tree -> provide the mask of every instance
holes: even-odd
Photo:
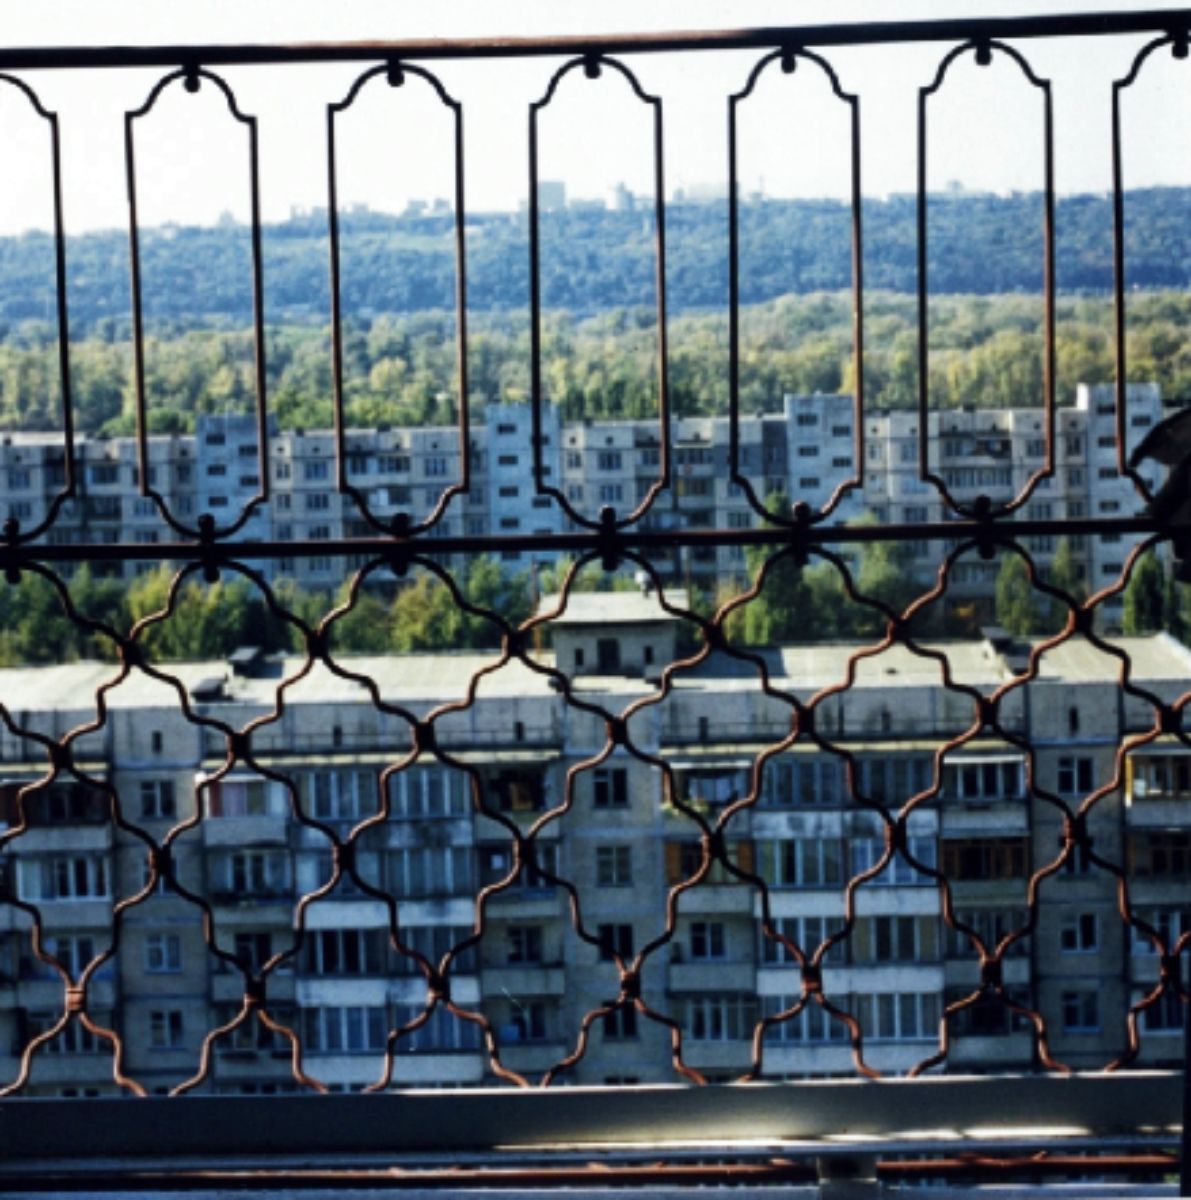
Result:
[[[1076,600],[1084,600],[1086,591],[1079,578],[1077,567],[1069,539],[1061,537],[1047,573],[1047,582],[1052,586],[1066,593]]]
[[[918,589],[913,580],[913,556],[911,548],[905,543],[885,540],[876,540],[861,544],[855,577],[857,590],[863,595],[881,601],[899,614],[910,603]],[[867,606],[856,611],[854,619],[855,633],[866,636],[883,632],[886,618]],[[867,512],[854,521],[853,525],[876,525],[876,517]]]
[[[1036,592],[1031,585],[1027,568],[1023,559],[1016,553],[1008,552],[1003,555],[995,586],[995,602],[997,622],[1010,633],[1016,635],[1031,635],[1047,632],[1050,604],[1043,593]]]
[[[1167,589],[1164,569],[1156,553],[1151,551],[1144,554],[1135,564],[1123,596],[1123,632],[1128,635],[1140,635],[1161,631],[1165,626]]]
[[[330,625],[331,653],[340,652],[370,654],[381,654],[392,650],[392,634],[389,609],[383,600],[363,586],[357,595],[354,606]],[[346,581],[340,588],[336,598],[336,606],[347,601],[350,591],[350,581]]]
[[[413,582],[400,589],[394,599],[389,615],[392,647],[399,652],[461,648],[462,613],[445,585],[436,577],[424,572]]]

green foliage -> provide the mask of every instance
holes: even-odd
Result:
[[[1010,633],[1017,636],[1026,636],[1050,632],[1053,624],[1050,599],[1043,592],[1035,590],[1031,585],[1027,567],[1023,559],[1015,553],[1004,553],[997,576],[995,587],[995,607],[997,622]]]
[[[198,660],[223,657],[248,640],[250,599],[249,585],[242,579],[203,584],[192,577],[181,585],[173,611],[162,620],[147,625],[140,640],[152,657],[168,660]],[[133,620],[166,610],[173,573],[165,566],[138,578],[128,589],[128,609]]]
[[[1129,582],[1124,590],[1122,628],[1126,635],[1138,635],[1158,632],[1165,627],[1167,592],[1165,573],[1161,562],[1153,551],[1143,555],[1135,564]]]
[[[353,607],[331,622],[331,649],[334,654],[378,654],[430,650],[495,649],[501,642],[497,623],[462,611],[438,577],[426,574],[393,590],[361,587]],[[270,613],[263,597],[247,580],[231,574],[211,584],[191,575],[181,585],[171,614],[147,624],[138,639],[153,661],[192,661],[227,658],[241,644],[301,653],[306,649],[299,630]],[[5,666],[115,657],[114,640],[88,631],[71,621],[53,584],[35,572],[24,572],[16,585],[2,580],[6,619],[0,634],[0,665]],[[79,614],[104,623],[117,634],[127,634],[135,623],[167,610],[174,570],[165,565],[141,575],[127,585],[113,578],[94,578],[85,566],[66,585]],[[532,608],[528,572],[509,573],[493,558],[479,558],[471,564],[462,582],[463,595],[477,606],[492,611],[514,627],[527,618]],[[283,579],[274,588],[279,604],[312,628],[348,600],[350,584],[344,583],[336,596],[306,591]]]
[[[848,600],[840,570],[828,560],[801,565],[793,555],[774,556],[759,596],[733,612],[726,629],[732,640],[752,645],[792,644],[874,637],[884,632],[886,619],[878,610]],[[883,602],[895,611],[901,612],[919,590],[914,584],[910,570],[912,561],[910,548],[887,540],[860,542],[851,568],[856,589],[862,596]],[[750,576],[756,579],[769,555],[762,547],[747,547],[745,556]],[[783,493],[772,493],[765,504],[772,513],[788,513],[789,501]],[[874,515],[866,512],[854,523],[864,525],[876,524]]]
[[[650,204],[629,211],[566,210],[541,214],[541,284],[545,307],[587,314],[616,308],[653,307],[656,288],[655,222]],[[451,311],[455,303],[454,218],[450,211],[398,216],[367,212],[340,214],[341,293],[345,314]],[[1042,264],[1042,197],[1036,194],[930,198],[928,279],[933,294],[1040,292]],[[851,284],[851,214],[847,204],[838,201],[765,199],[745,202],[740,209],[740,285],[743,304],[765,303],[783,295],[844,290]],[[247,326],[250,312],[250,247],[245,226],[144,229],[140,238],[143,311],[156,332],[201,319]],[[672,313],[723,308],[727,292],[727,245],[724,204],[671,204],[667,208],[667,296]],[[1130,288],[1186,288],[1191,251],[1185,188],[1153,188],[1126,193],[1126,241]],[[271,319],[298,321],[329,312],[325,217],[312,214],[265,226],[263,246]],[[110,230],[67,239],[71,323],[77,331],[117,340],[130,315],[126,236]],[[468,304],[473,313],[513,313],[528,306],[528,224],[520,214],[469,213]],[[1065,291],[1107,292],[1112,288],[1111,211],[1108,197],[1084,195],[1057,200],[1057,285]],[[916,287],[916,198],[903,195],[863,201],[864,271],[869,288],[912,294]],[[46,233],[0,239],[0,272],[7,283],[0,301],[0,324],[44,321],[52,310],[53,246]]]
[[[932,403],[939,408],[1041,405],[1041,305],[1031,296],[940,296],[931,302],[930,386]],[[453,317],[441,311],[409,315],[384,315],[348,325],[344,350],[344,406],[349,426],[452,424],[457,418],[457,369]],[[589,316],[554,311],[545,315],[542,346],[543,393],[570,419],[653,418],[657,410],[657,341],[651,313],[620,307]],[[782,297],[741,311],[740,399],[743,412],[776,411],[785,392],[848,391],[854,386],[851,297],[845,293]],[[201,325],[150,336],[146,342],[147,413],[150,433],[192,430],[197,413],[251,410],[255,390],[251,335],[243,330]],[[282,428],[329,428],[333,423],[329,330],[292,323],[270,329],[267,338],[268,404]],[[913,298],[890,293],[866,293],[865,400],[871,408],[905,408],[917,403],[917,317]],[[55,351],[46,325],[12,330],[0,342],[0,429],[47,429],[62,427]],[[1166,395],[1191,395],[1191,294],[1131,296],[1129,327],[1130,378],[1157,381]],[[126,436],[135,431],[130,344],[110,341],[106,331],[71,343],[76,425],[83,432]],[[721,312],[683,315],[670,320],[669,382],[676,411],[685,414],[723,414],[727,407],[726,320]],[[476,418],[489,400],[524,400],[528,395],[529,336],[523,317],[491,312],[473,317],[469,342],[471,404]],[[1072,403],[1076,385],[1112,379],[1112,312],[1108,298],[1065,298],[1058,301],[1057,382],[1060,403]]]
[[[1079,602],[1085,599],[1086,590],[1079,580],[1071,544],[1068,538],[1060,538],[1046,576],[1048,584],[1066,593]]]

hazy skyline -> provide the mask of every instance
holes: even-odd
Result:
[[[52,0],[5,14],[9,45],[255,42],[589,33],[1031,13],[1180,7],[1172,3],[987,3],[978,10],[957,3],[859,0],[752,0],[663,3],[524,1],[502,5],[463,0],[433,6],[344,0],[333,9],[304,0],[243,5],[216,0],[197,6]],[[211,223],[225,210],[248,216],[244,137],[210,88],[192,98],[175,85],[136,130],[142,222]],[[975,189],[1030,191],[1041,186],[1040,94],[1004,61],[984,72],[963,59],[930,109],[932,188],[956,179]],[[67,231],[126,226],[122,114],[141,105],[163,71],[98,72],[30,71],[22,76],[61,119]],[[226,69],[241,108],[259,119],[262,215],[282,220],[292,209],[326,206],[325,104],[342,99],[363,65]],[[451,195],[447,111],[415,85],[394,93],[377,81],[340,129],[340,201],[400,212],[409,199]],[[845,111],[810,70],[786,77],[773,70],[741,116],[741,184],[777,195],[844,196],[848,188]],[[564,180],[572,197],[602,196],[621,179],[639,194],[651,191],[648,111],[616,77],[590,84],[577,71],[566,80],[541,124],[541,178]],[[464,107],[469,209],[514,209],[527,192],[527,106],[541,96],[559,59],[442,63],[432,69]],[[1143,38],[1129,37],[1027,43],[1019,47],[1054,88],[1057,186],[1061,192],[1102,192],[1110,186],[1108,125],[1111,82],[1125,73]],[[666,128],[666,190],[726,182],[726,97],[743,86],[759,52],[626,57],[647,90],[663,98]],[[915,187],[914,135],[917,89],[932,79],[947,45],[827,51],[844,87],[861,96],[864,192],[880,195]],[[1157,102],[1166,110],[1162,129],[1191,129],[1191,64],[1159,63],[1131,109],[1126,182],[1130,186],[1187,182],[1187,148],[1145,139],[1144,108]],[[44,123],[23,116],[13,88],[0,106],[0,141],[12,166],[0,204],[0,233],[47,225]],[[197,114],[219,112],[221,124],[207,129]],[[25,127],[35,130],[36,144],[21,138]]]

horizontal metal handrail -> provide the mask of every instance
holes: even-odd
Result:
[[[179,44],[165,46],[45,47],[12,47],[0,50],[0,69],[159,67],[198,62],[211,66],[356,61],[395,58],[427,60],[516,58],[593,53],[616,54],[744,49],[780,46],[798,47],[859,46],[903,42],[987,41],[1008,38],[1044,38],[1066,36],[1102,36],[1152,32],[1185,33],[1191,25],[1191,11],[1154,9],[1135,12],[1055,14],[1036,16],[894,22],[850,22],[714,31],[686,30],[641,34],[386,40],[284,43],[271,45]]]

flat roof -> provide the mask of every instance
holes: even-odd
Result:
[[[559,695],[551,676],[512,658],[501,666],[498,650],[395,655],[341,656],[336,660],[345,672],[370,678],[386,701],[423,706],[465,699],[473,681],[480,701],[549,699]],[[65,664],[0,668],[0,698],[19,725],[27,712],[93,713],[97,690],[119,678],[121,667],[111,662],[83,661]],[[777,688],[804,693],[845,681],[850,658],[868,648],[860,643],[770,647],[756,653],[763,659]],[[239,676],[223,661],[161,663],[160,670],[176,678],[190,696],[197,685],[216,676],[225,680],[224,699],[203,703],[215,713],[230,702],[273,708],[279,685],[303,671],[304,658],[287,655],[266,678]],[[1129,655],[1133,680],[1191,688],[1191,650],[1166,634],[1105,638],[1104,643]],[[934,657],[919,655],[899,644],[855,661],[856,690],[941,687],[943,665]],[[1046,652],[1040,661],[1039,683],[1118,683],[1122,661],[1079,636]],[[1002,656],[981,640],[926,644],[922,649],[945,655],[955,681],[987,692],[1014,677]],[[697,668],[673,676],[677,691],[715,694],[760,690],[756,665],[718,652]],[[285,703],[371,703],[366,685],[316,662],[301,678],[285,687]],[[104,695],[112,711],[149,707],[178,707],[176,688],[136,669]],[[578,693],[599,692],[638,695],[656,691],[655,685],[638,677],[622,675],[580,676],[573,685]],[[549,650],[533,657],[544,667],[554,667],[554,655]]]
[[[565,611],[550,621],[551,626],[562,627],[578,625],[634,624],[672,622],[680,619],[664,609],[656,592],[631,591],[613,592],[571,592]],[[662,594],[666,602],[676,608],[689,609],[689,596],[685,589],[665,589]],[[561,594],[555,593],[541,597],[536,616],[552,613],[562,604]]]

